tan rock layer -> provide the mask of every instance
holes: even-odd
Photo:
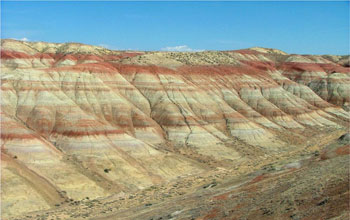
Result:
[[[5,193],[3,199],[5,215],[10,215],[19,205],[24,206],[23,212],[44,209],[61,200],[57,195],[67,198],[80,199],[87,197],[93,198],[110,195],[117,192],[130,191],[204,171],[208,166],[197,158],[234,164],[250,159],[238,146],[226,144],[234,140],[266,155],[272,155],[297,147],[286,142],[289,132],[296,130],[341,128],[349,119],[349,114],[341,108],[349,104],[349,69],[331,60],[343,60],[337,58],[288,55],[275,50],[208,51],[193,53],[151,52],[120,52],[87,45],[37,43],[2,40],[2,79],[1,83],[2,97],[2,152],[11,164],[19,164],[29,170],[25,178],[11,166],[2,166],[9,177],[2,177],[2,181],[10,181],[3,190],[14,192],[18,189],[26,189],[38,200],[37,206],[12,202],[20,199],[17,193]],[[47,192],[41,192],[32,185],[40,179],[50,186]],[[284,132],[286,137],[277,135]]]

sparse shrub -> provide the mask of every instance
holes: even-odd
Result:
[[[106,173],[108,173],[112,170],[109,168],[105,168],[104,171]]]

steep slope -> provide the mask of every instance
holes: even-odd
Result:
[[[325,134],[331,131],[345,130],[349,121],[349,113],[345,111],[350,104],[349,91],[350,73],[344,57],[329,56],[289,55],[277,50],[258,48],[235,51],[208,51],[192,53],[111,51],[104,48],[74,43],[60,44],[2,40],[1,61],[2,158],[5,162],[1,166],[3,172],[2,183],[6,183],[2,190],[2,212],[5,217],[56,206],[73,200],[92,199],[120,193],[128,193],[188,176],[197,175],[218,167],[230,168],[250,164],[252,171],[255,166],[277,159],[280,155],[302,151],[308,138],[316,134]],[[18,194],[19,190],[25,190],[28,194]]]

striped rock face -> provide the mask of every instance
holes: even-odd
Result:
[[[2,212],[5,217],[32,211],[46,209],[71,199],[78,200],[89,198],[105,197],[117,193],[129,192],[190,175],[194,175],[219,166],[228,167],[253,161],[261,161],[284,152],[302,148],[310,134],[343,129],[349,121],[348,109],[350,104],[350,76],[347,57],[327,56],[289,55],[277,50],[266,50],[259,48],[235,51],[208,51],[192,53],[170,52],[134,52],[112,51],[99,47],[72,43],[64,44],[38,43],[2,40],[1,63],[1,129]]]

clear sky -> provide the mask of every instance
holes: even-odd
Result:
[[[239,49],[257,46],[280,49],[290,53],[315,54],[349,54],[349,1],[337,2],[229,2],[69,2],[38,2],[2,2],[2,38],[11,38],[35,41],[60,42],[77,42],[96,45],[101,45],[113,49],[158,50],[224,50]]]

